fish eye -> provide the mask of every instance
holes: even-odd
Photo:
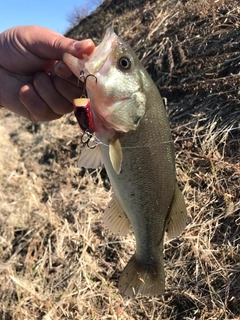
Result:
[[[122,57],[118,60],[118,67],[121,68],[119,69],[123,71],[128,70],[131,68],[132,64],[132,63],[129,57],[124,56]]]

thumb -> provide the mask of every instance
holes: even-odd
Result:
[[[55,39],[53,46],[51,47],[52,53],[50,54],[55,54],[54,60],[62,60],[63,54],[67,52],[80,59],[82,59],[84,54],[89,55],[93,52],[95,47],[93,41],[89,39],[78,41],[68,38],[60,36],[59,37]]]
[[[62,35],[46,28],[35,26],[27,26],[23,27],[20,27],[16,30],[22,35],[18,37],[23,46],[31,52],[40,58],[47,60],[61,60],[64,53],[66,52],[70,53],[75,56],[81,58],[83,53],[84,54],[90,55],[94,49],[94,43],[90,39],[79,41],[69,38],[65,37]]]

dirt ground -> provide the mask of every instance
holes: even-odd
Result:
[[[76,163],[80,149],[80,132],[73,114],[69,114],[58,120],[47,123],[32,123],[0,108],[0,319],[6,320],[107,319],[155,320],[240,319],[240,110],[240,1],[229,0],[209,1],[205,0],[127,1],[106,1],[91,15],[67,32],[67,36],[79,39],[90,37],[99,44],[107,26],[113,25],[119,35],[129,41],[158,86],[164,100],[169,117],[176,150],[177,177],[187,204],[189,223],[181,236],[165,244],[164,253],[166,280],[166,294],[157,297],[129,299],[120,295],[117,285],[121,272],[134,251],[135,241],[132,234],[125,237],[116,237],[103,225],[102,216],[111,196],[111,187],[104,169],[88,171],[77,167]]]

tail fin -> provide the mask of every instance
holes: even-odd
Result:
[[[127,296],[134,297],[138,294],[141,294],[147,296],[159,295],[164,293],[165,283],[164,269],[163,262],[163,258],[161,257],[157,266],[147,265],[142,263],[138,261],[135,254],[134,254],[129,261],[122,274],[119,280],[119,286],[118,284],[119,289],[123,294]]]

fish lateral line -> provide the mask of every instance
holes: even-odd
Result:
[[[190,136],[192,137],[181,138],[177,138],[174,140],[164,141],[160,143],[156,144],[158,145],[161,144],[174,143],[179,141],[183,141],[192,140],[196,138],[201,138],[213,135],[214,134],[218,134],[226,132],[230,132],[239,129],[239,127],[234,127],[232,128],[223,130],[215,131],[213,132],[200,135]],[[149,146],[145,145],[140,145],[136,146],[122,146],[122,149],[129,149],[142,148],[146,148]],[[109,147],[110,144],[103,143],[100,139],[95,136],[94,139],[95,139],[94,142],[96,142],[96,146],[101,145],[105,145],[103,146]],[[85,131],[84,134],[86,133]]]

